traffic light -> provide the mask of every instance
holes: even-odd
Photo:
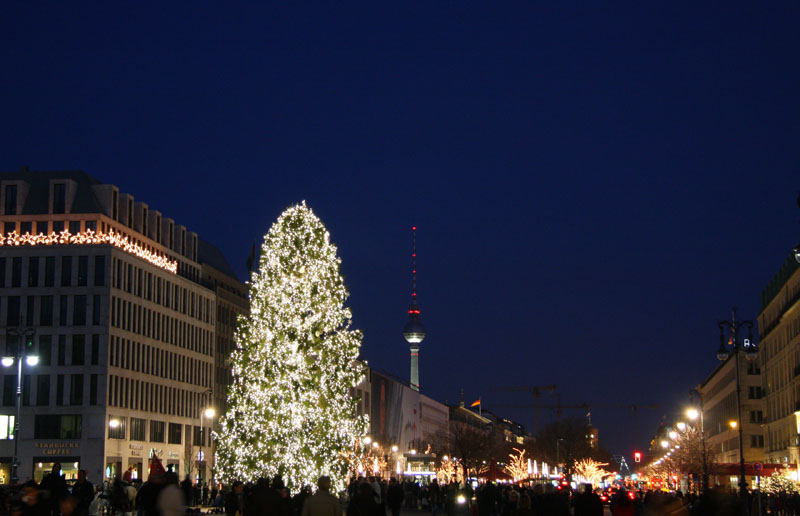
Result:
[[[642,455],[640,451],[639,453],[638,451],[634,453],[634,459],[637,463],[641,462]]]

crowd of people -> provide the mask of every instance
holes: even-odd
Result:
[[[336,496],[330,492],[331,478],[320,477],[315,491],[308,485],[292,495],[279,476],[246,484],[238,481],[229,486],[192,482],[187,478],[179,483],[176,474],[161,467],[152,468],[146,483],[130,478],[130,472],[100,486],[93,486],[82,469],[73,485],[69,487],[61,472],[60,464],[55,463],[51,472],[38,483],[29,481],[21,485],[15,497],[0,489],[0,513],[15,516],[184,516],[188,513],[223,513],[227,516],[399,516],[402,510],[450,516],[457,514],[467,516],[602,516],[606,514],[600,494],[587,484],[573,492],[567,485],[557,487],[551,484],[521,486],[484,483],[475,490],[469,485],[460,485],[454,482],[440,484],[435,478],[426,483],[404,479],[372,477],[352,477],[344,495]],[[756,515],[800,516],[800,495],[785,493],[742,497],[732,490],[711,489],[701,494],[654,490],[648,491],[619,488],[606,503],[612,516],[701,516]]]

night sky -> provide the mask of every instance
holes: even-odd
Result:
[[[728,2],[704,9],[695,2],[616,3],[614,9],[567,2],[480,3],[476,2],[282,2],[272,6],[218,2],[123,4],[6,1],[0,4],[0,171],[80,169],[135,196],[220,247],[243,280],[248,253],[286,206],[305,199],[326,224],[340,251],[356,327],[365,330],[363,353],[373,367],[408,378],[409,350],[402,336],[410,294],[411,225],[418,225],[419,293],[427,336],[420,351],[422,390],[441,401],[457,402],[462,387],[468,402],[482,397],[485,404],[530,402],[530,395],[490,392],[494,385],[558,384],[563,403],[660,404],[659,410],[643,410],[635,423],[628,410],[596,409],[591,412],[603,445],[618,454],[644,448],[664,415],[671,418],[688,400],[688,391],[716,367],[717,323],[736,304],[744,317],[757,317],[761,292],[800,237],[798,150],[800,110],[800,2]],[[498,409],[500,413],[531,424],[531,410]]]

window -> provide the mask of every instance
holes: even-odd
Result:
[[[20,225],[20,234],[23,235],[27,234],[31,234],[33,233],[32,229],[33,223],[29,221],[27,222],[21,222]]]
[[[64,221],[53,221],[52,226],[52,232],[57,234],[61,234],[64,230]]]
[[[74,235],[80,233],[80,221],[70,221],[69,224],[69,232]]]
[[[108,439],[125,439],[126,437],[127,418],[109,415],[108,428]]]
[[[39,338],[38,355],[40,360],[39,365],[44,366],[51,366],[51,335],[40,335]]]
[[[72,264],[72,256],[62,256],[61,277],[61,286],[71,286]]]
[[[132,417],[131,420],[130,439],[137,441],[146,441],[146,430],[147,420]]]
[[[59,301],[60,305],[59,310],[59,322],[61,326],[68,326],[67,315],[67,305],[68,303],[67,296],[60,296]]]
[[[97,255],[99,256],[95,256],[94,263],[94,286],[105,286],[105,256]]]
[[[36,226],[36,230],[37,234],[44,235],[48,234],[48,225],[49,221],[37,221]]]
[[[72,335],[71,365],[84,365],[85,347],[85,335]]]
[[[61,366],[65,365],[66,347],[66,335],[58,335],[57,361],[57,365]]]
[[[760,368],[758,364],[754,362],[748,362],[748,366],[747,373],[749,375],[760,375],[761,373]]]
[[[34,287],[38,286],[39,266],[39,257],[30,257],[28,260],[28,287]]]
[[[55,257],[50,256],[45,258],[45,286],[50,287],[54,286],[55,266]]]
[[[98,405],[98,400],[97,396],[98,392],[98,374],[90,374],[90,405]]]
[[[0,258],[0,288],[4,288],[6,285],[6,259],[4,258]]]
[[[30,374],[23,375],[22,396],[22,402],[23,406],[30,406],[31,402],[30,403],[31,395],[31,389],[32,379]]]
[[[7,300],[7,327],[16,327],[20,325],[20,296],[9,296]]]
[[[78,326],[84,326],[86,323],[86,307],[87,299],[85,295],[78,295],[74,297],[73,316],[73,325]]]
[[[95,220],[87,220],[89,221],[85,221],[85,230],[87,231],[91,231],[95,233],[97,232],[97,221]]]
[[[182,425],[177,423],[169,423],[169,436],[168,444],[182,444]]]
[[[99,361],[99,337],[101,336],[96,334],[92,336],[91,362],[91,365],[98,365]]]
[[[88,256],[78,256],[78,269],[77,286],[87,286],[88,277]]]
[[[15,416],[11,415],[0,415],[0,440],[13,439],[14,437],[14,432]]]
[[[37,375],[36,404],[38,406],[48,406],[50,401],[50,375]]]
[[[81,439],[81,415],[36,415],[34,426],[34,439]]]
[[[17,215],[17,185],[7,185],[5,189],[5,204],[4,215]]]
[[[66,185],[63,183],[57,183],[53,185],[53,197],[52,214],[61,214],[65,213],[66,195]]]
[[[753,423],[761,423],[763,420],[763,412],[761,411],[750,411],[750,422]]]
[[[158,442],[162,443],[165,442],[165,422],[161,421],[150,420],[150,442]]]
[[[760,399],[762,396],[762,388],[759,386],[750,386],[749,389],[749,399]]]
[[[41,296],[40,301],[40,326],[53,326],[53,296],[47,296]]]
[[[764,446],[764,436],[762,435],[751,435],[751,447],[754,448],[763,448]]]
[[[93,298],[92,324],[96,326],[101,324],[101,302],[102,298],[98,295],[94,295]]]
[[[3,406],[15,406],[16,388],[16,383],[17,379],[16,375],[10,375],[6,374],[3,378]]]
[[[56,396],[56,405],[59,406],[63,405],[64,383],[64,375],[62,374],[57,375]]]
[[[34,319],[35,313],[35,296],[27,296],[26,301],[26,312],[25,321],[27,326],[33,326],[35,323]]]
[[[12,260],[12,287],[20,287],[21,285],[22,257],[14,257]]]

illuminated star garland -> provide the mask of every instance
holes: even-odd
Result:
[[[88,230],[74,234],[65,229],[61,233],[40,234],[34,235],[27,233],[20,235],[14,231],[5,236],[0,236],[0,246],[28,246],[51,245],[88,245],[109,244],[121,249],[158,267],[173,273],[177,273],[177,261],[173,260],[162,254],[153,252],[131,241],[127,235],[111,230],[105,233]]]
[[[252,274],[250,284],[250,315],[240,318],[235,335],[236,347],[231,356],[233,380],[228,393],[229,410],[220,420],[216,462],[223,481],[250,480],[280,474],[289,488],[295,492],[306,485],[314,486],[319,475],[330,475],[335,491],[344,490],[349,461],[348,456],[355,441],[367,432],[367,419],[356,415],[356,401],[349,392],[363,380],[363,367],[356,361],[362,338],[361,331],[349,329],[352,313],[344,305],[348,294],[339,270],[340,260],[323,224],[304,203],[289,208],[281,215],[265,237],[261,250],[259,270]]]

